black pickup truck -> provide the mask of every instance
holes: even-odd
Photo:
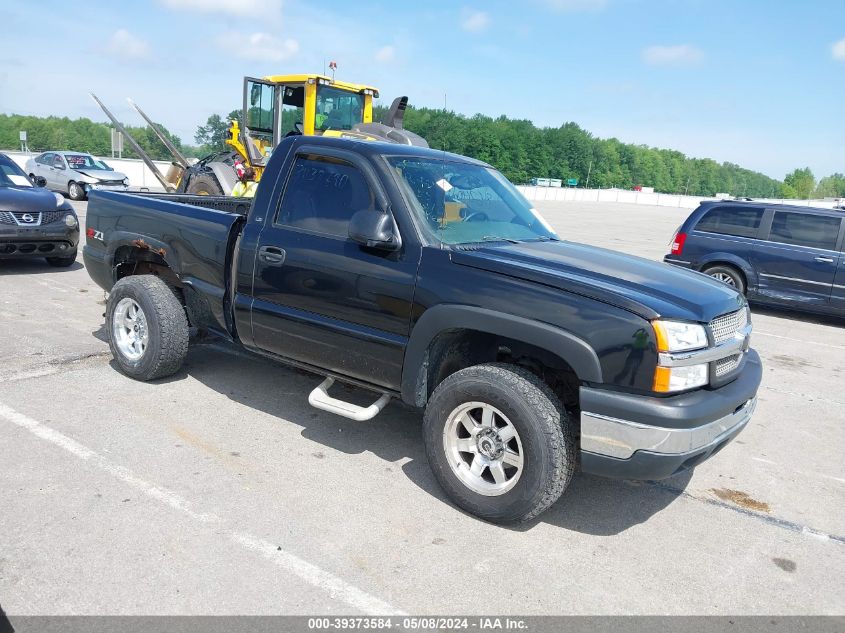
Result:
[[[112,352],[119,367],[131,377],[148,381],[175,373],[186,356],[190,326],[218,334],[257,353],[309,370],[325,378],[308,397],[313,406],[357,420],[370,419],[393,398],[424,411],[423,434],[429,462],[442,487],[458,506],[493,522],[530,520],[551,505],[565,490],[578,464],[586,472],[621,478],[660,479],[698,464],[722,448],[745,427],[754,409],[762,371],[758,355],[748,347],[752,324],[745,299],[730,287],[700,274],[606,250],[564,241],[499,172],[479,161],[425,148],[343,139],[292,136],[274,150],[252,204],[239,199],[93,192],[89,206],[84,262],[92,278],[109,293],[106,318]],[[335,380],[372,390],[376,402],[365,408],[331,397],[328,391]]]

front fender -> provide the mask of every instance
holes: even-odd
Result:
[[[573,369],[582,381],[603,383],[601,366],[597,354],[588,343],[571,332],[540,322],[478,307],[448,304],[433,307],[425,311],[413,328],[406,351],[403,366],[401,389],[402,401],[412,405],[417,404],[416,392],[421,378],[427,370],[426,353],[433,340],[441,333],[448,330],[461,329],[511,338],[547,350],[560,358]]]

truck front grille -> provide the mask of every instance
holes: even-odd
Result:
[[[728,374],[737,368],[740,362],[741,354],[737,354],[715,361],[715,376],[719,378]]]
[[[7,225],[17,225],[11,212],[5,211],[0,211],[0,224]]]
[[[735,312],[719,316],[710,321],[709,326],[714,338],[715,345],[719,345],[724,342],[734,337],[736,333],[746,327],[747,323],[747,312],[744,308]]]

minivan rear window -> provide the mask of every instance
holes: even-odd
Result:
[[[774,216],[769,239],[772,241],[834,251],[840,228],[841,218],[794,212],[777,211]]]
[[[721,206],[709,210],[694,228],[699,231],[735,236],[750,237],[756,237],[761,221],[764,209],[732,206]]]

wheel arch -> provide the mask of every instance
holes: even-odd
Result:
[[[724,252],[715,252],[707,255],[701,260],[698,271],[702,272],[715,266],[728,266],[738,270],[744,277],[747,289],[752,286],[756,287],[758,279],[756,271],[749,261],[735,254]]]
[[[474,306],[442,305],[428,309],[413,328],[404,358],[401,387],[402,400],[409,405],[423,407],[434,389],[447,376],[462,368],[460,359],[455,357],[464,346],[470,349],[471,364],[498,360],[503,348],[521,358],[533,359],[538,364],[537,371],[546,368],[569,373],[579,382],[602,383],[602,371],[598,356],[588,343],[571,332],[543,323]]]

